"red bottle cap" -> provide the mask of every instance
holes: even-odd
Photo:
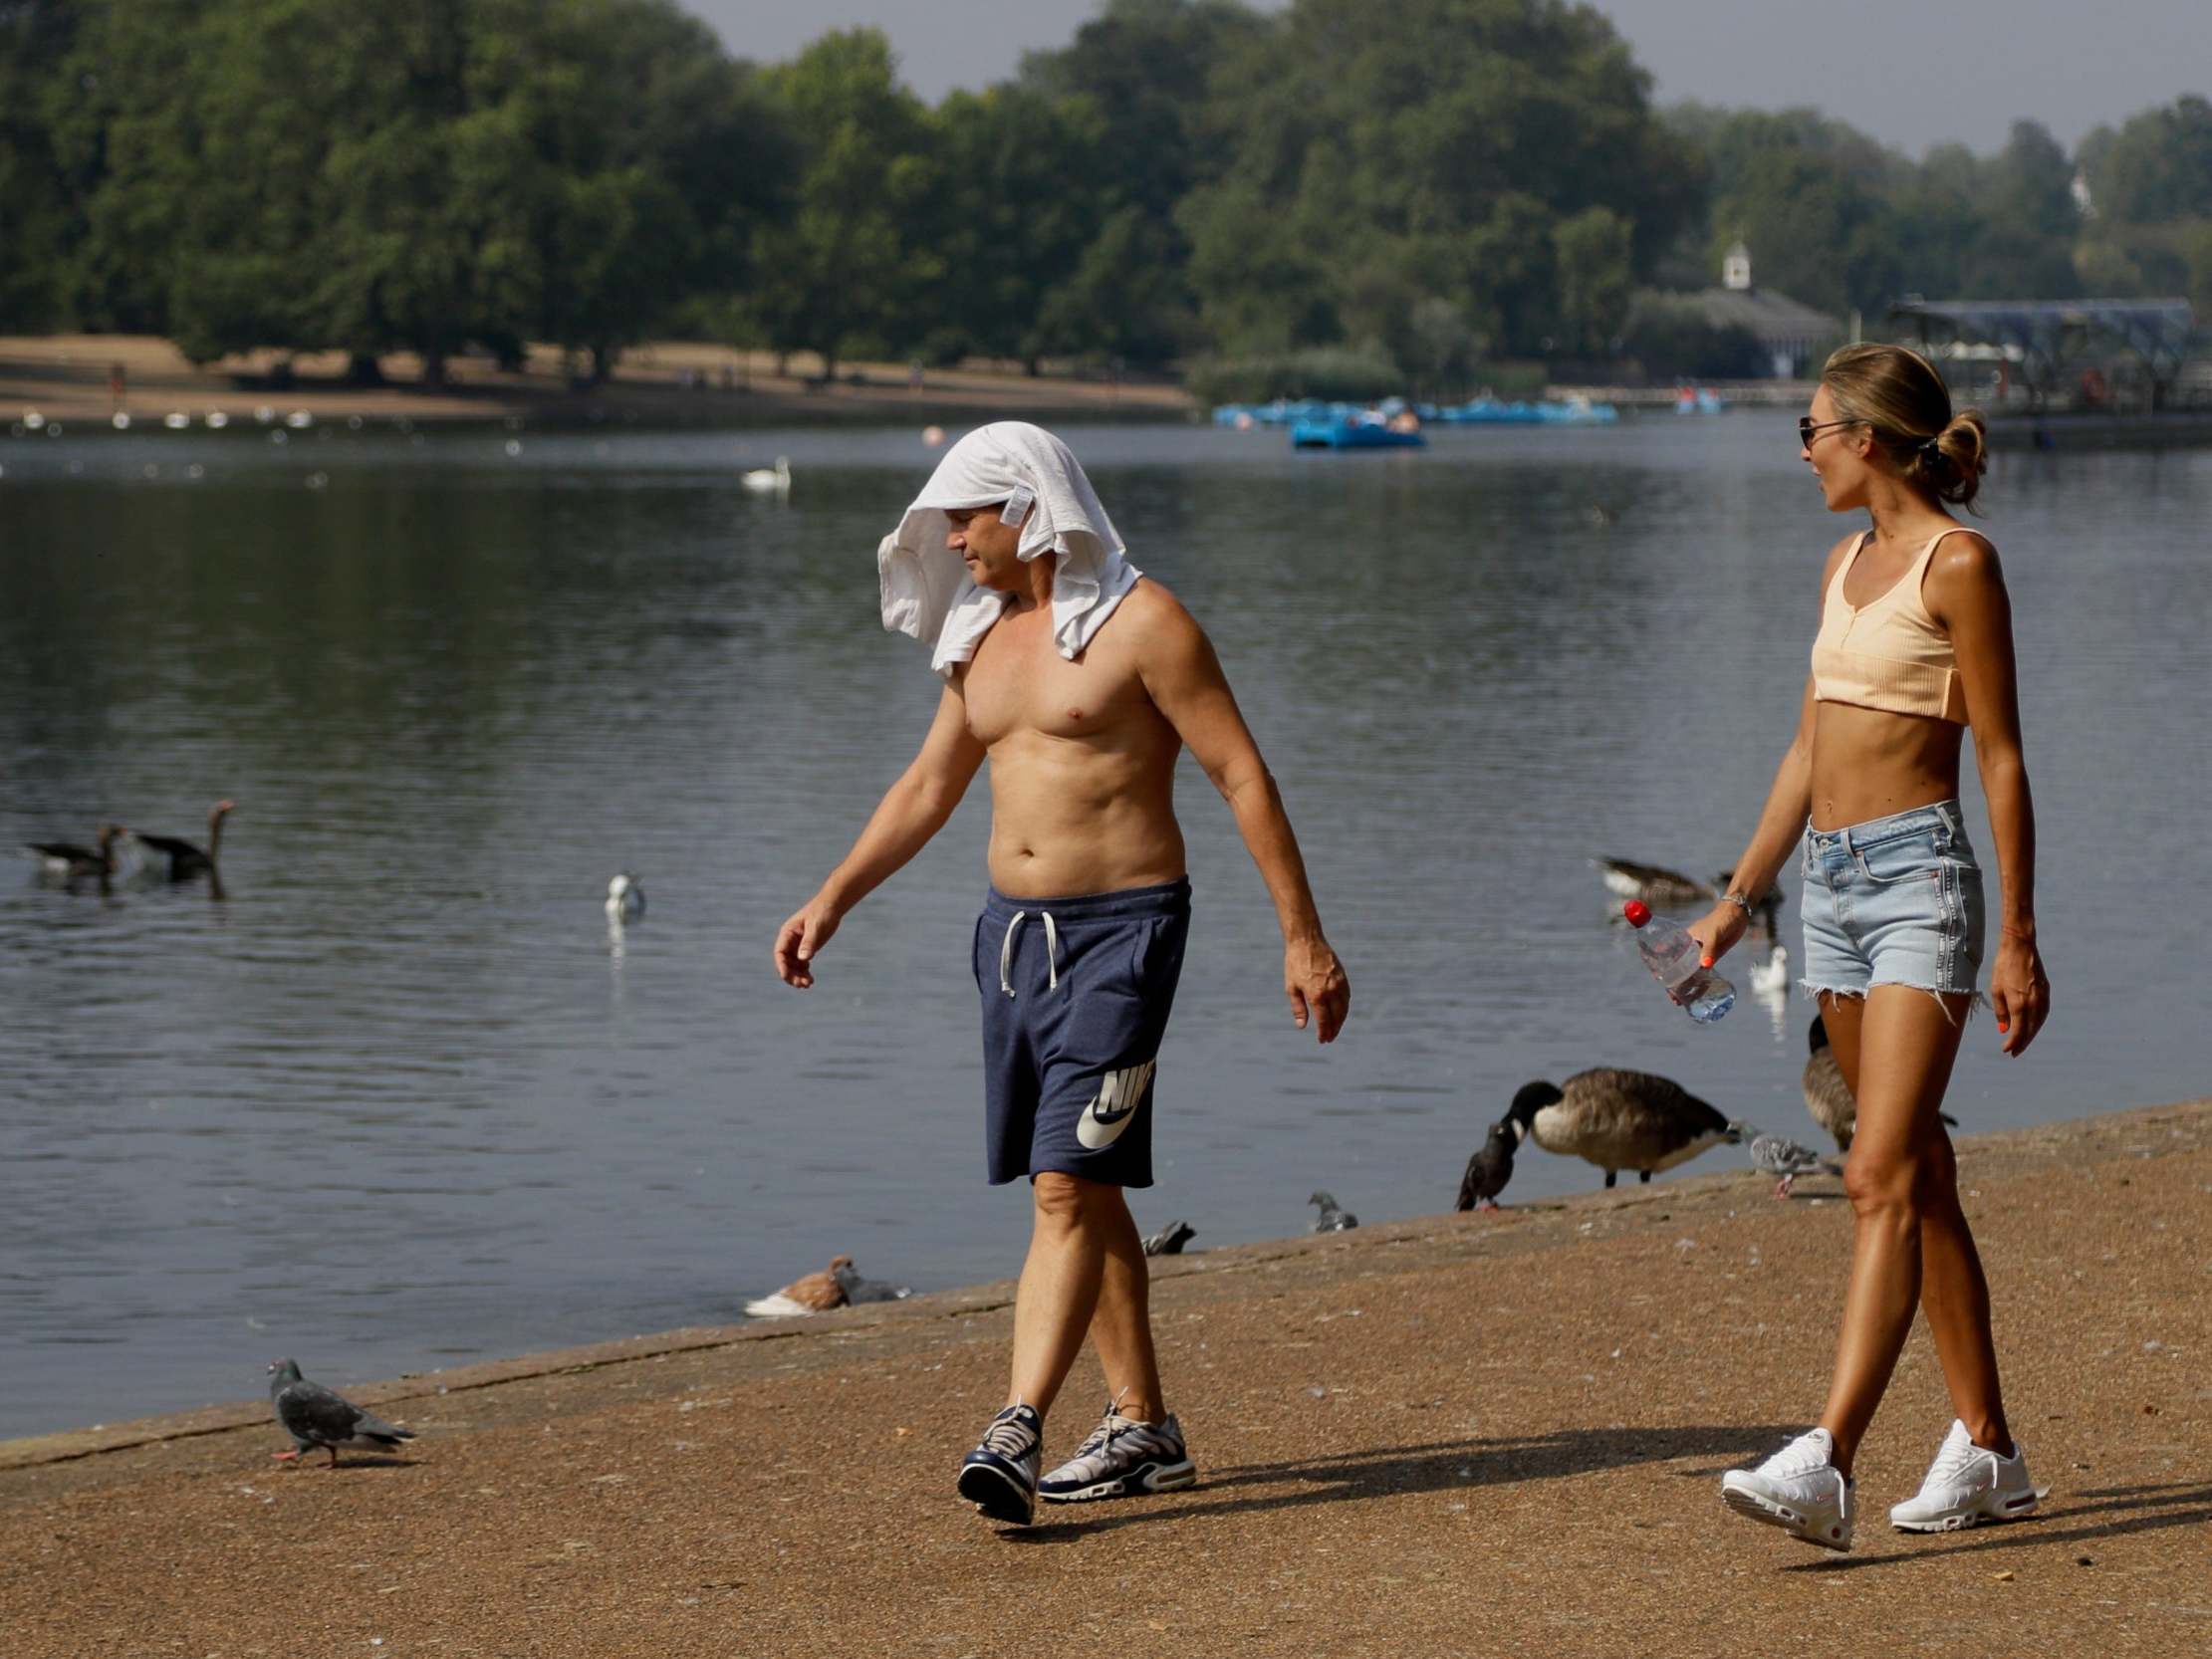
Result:
[[[1652,912],[1642,901],[1630,899],[1624,903],[1622,909],[1623,916],[1633,926],[1639,928],[1646,924],[1650,918]]]

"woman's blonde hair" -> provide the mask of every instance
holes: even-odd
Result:
[[[1895,345],[1863,344],[1841,347],[1828,358],[1821,375],[1841,418],[1869,425],[1876,445],[1906,481],[1938,500],[1971,507],[1986,467],[1986,422],[1980,410],[1970,407],[1954,413],[1948,387],[1935,367],[1920,354]]]

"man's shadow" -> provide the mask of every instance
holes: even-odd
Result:
[[[1975,1529],[1969,1541],[1948,1543],[1949,1535],[1897,1535],[1901,1542],[1945,1543],[1946,1552],[1975,1553],[2040,1545],[2086,1542],[2125,1535],[2212,1523],[2212,1484],[2191,1481],[2164,1485],[2090,1489],[2078,1494],[2079,1501],[2047,1502],[2029,1517],[1990,1533]],[[1788,1571],[1831,1573],[1923,1558],[1925,1549],[1906,1548],[1890,1554],[1836,1556],[1795,1564]],[[2055,1531],[2052,1523],[2075,1523]]]
[[[1201,1516],[1238,1515],[1321,1504],[1562,1478],[1611,1469],[1685,1458],[1707,1459],[1712,1467],[1681,1472],[1686,1475],[1709,1476],[1767,1454],[1797,1431],[1783,1425],[1563,1430],[1550,1434],[1419,1445],[1226,1469],[1205,1479],[1198,1500],[1154,1509],[1119,1509],[1097,1518],[1072,1519],[1008,1532],[1009,1540],[1032,1544],[1067,1542],[1131,1525]]]

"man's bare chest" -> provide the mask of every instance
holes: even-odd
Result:
[[[1095,643],[1076,660],[1061,657],[1042,622],[1023,617],[998,624],[983,638],[967,670],[963,689],[970,732],[987,747],[1024,731],[1073,740],[1103,740],[1153,712],[1133,664],[1122,654]]]

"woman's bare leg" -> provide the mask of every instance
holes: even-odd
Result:
[[[1884,985],[1863,1000],[1824,996],[1824,1014],[1840,1066],[1857,1101],[1857,1128],[1844,1178],[1856,1219],[1852,1265],[1830,1396],[1821,1421],[1835,1439],[1837,1467],[1846,1474],[1887,1384],[1917,1308],[1925,1305],[1955,1406],[1979,1443],[2009,1452],[1989,1323],[1987,1288],[1956,1193],[1956,1165],[1937,1111],[1962,1038],[1966,998],[1950,998],[1948,1012],[1929,993]]]

